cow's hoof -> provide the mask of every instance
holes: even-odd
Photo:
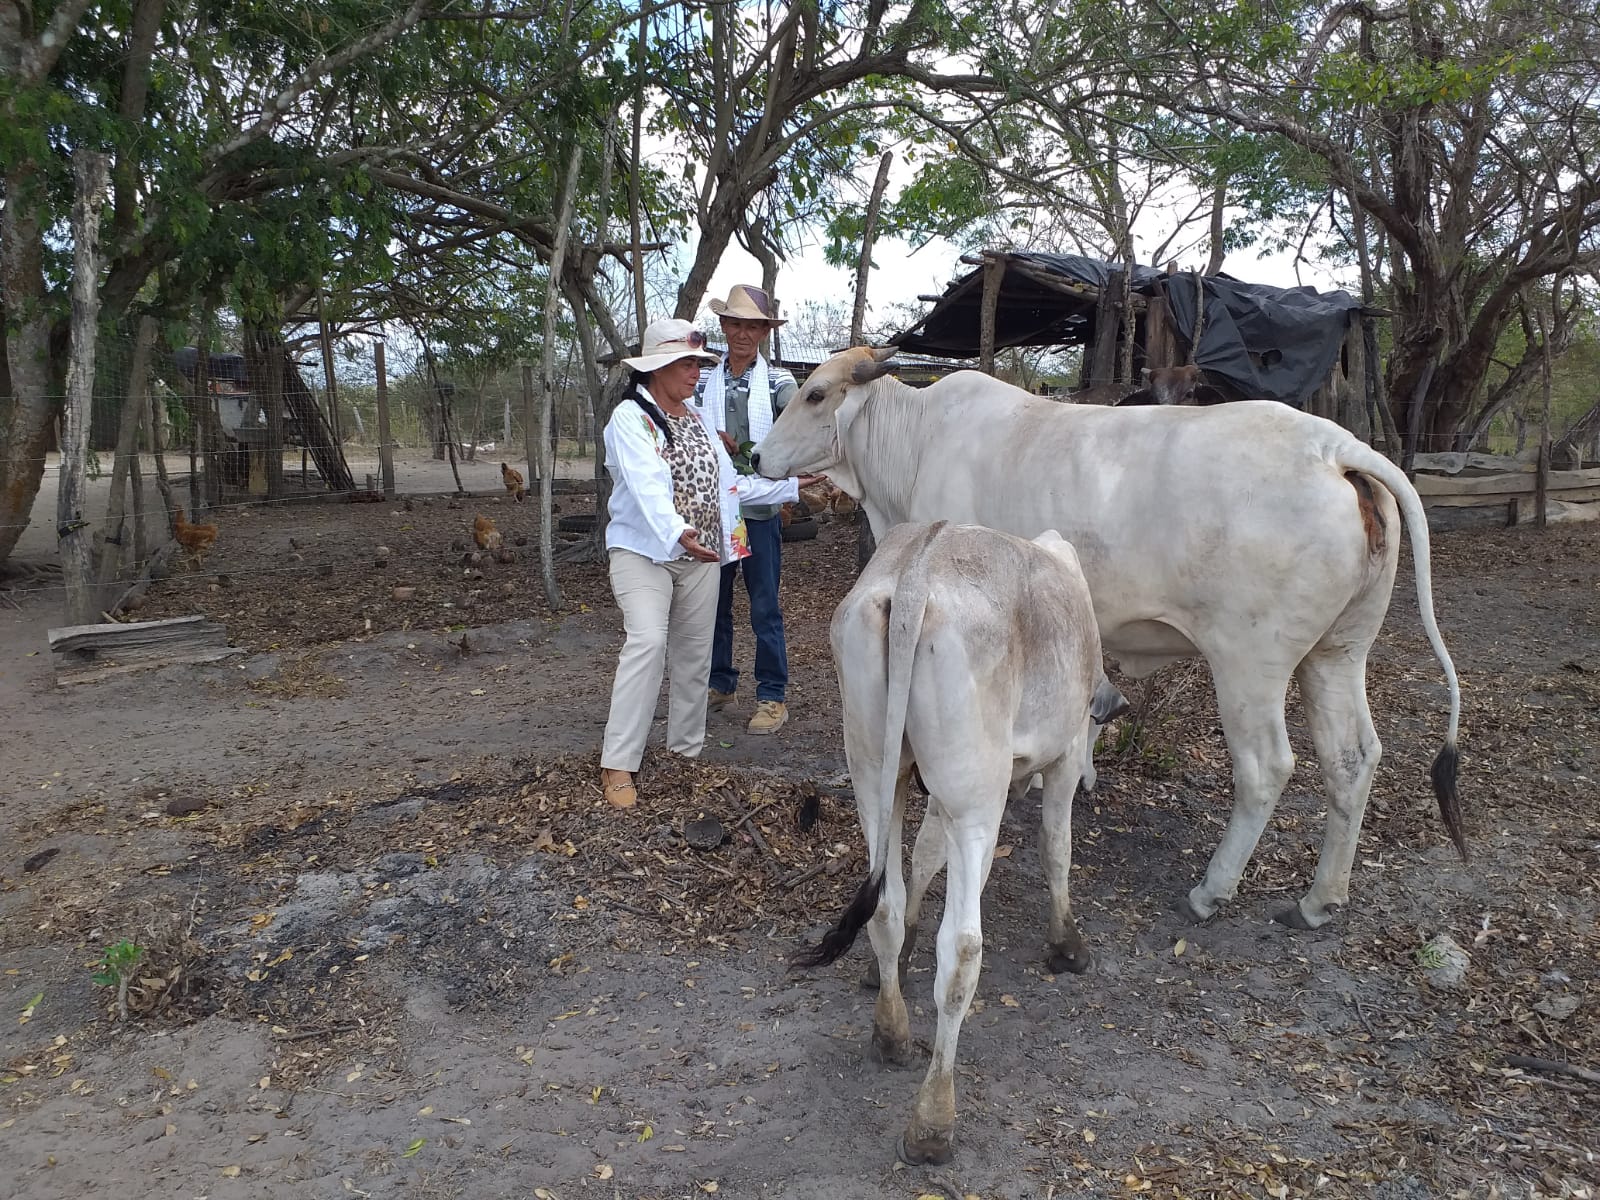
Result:
[[[1051,946],[1047,958],[1047,966],[1052,973],[1069,973],[1080,975],[1087,973],[1094,964],[1093,953],[1085,946],[1080,946],[1075,949]]]
[[[901,1162],[914,1166],[925,1165],[945,1165],[953,1160],[953,1147],[949,1137],[933,1133],[920,1137],[913,1137],[909,1130],[900,1137],[897,1146],[897,1156]]]
[[[1174,909],[1186,920],[1194,924],[1204,924],[1217,914],[1215,909],[1208,913],[1201,912],[1190,895],[1185,894],[1175,902]]]
[[[912,1048],[909,1039],[899,1040],[891,1038],[874,1029],[869,1044],[869,1056],[873,1061],[885,1066],[906,1067],[912,1065],[914,1060]]]
[[[1328,923],[1337,911],[1337,905],[1328,905],[1319,919],[1312,919],[1305,912],[1300,901],[1296,904],[1275,914],[1275,920],[1287,927],[1304,931],[1312,931]]]

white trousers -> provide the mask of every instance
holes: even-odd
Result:
[[[664,670],[670,678],[666,745],[673,751],[693,758],[700,754],[705,739],[707,691],[721,572],[719,563],[703,563],[683,558],[660,564],[632,551],[614,548],[609,555],[610,582],[622,613],[626,638],[615,675],[601,758],[602,768],[637,772],[657,705]]]

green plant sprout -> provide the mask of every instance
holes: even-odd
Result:
[[[145,954],[145,950],[127,939],[123,939],[106,949],[92,976],[93,982],[98,985],[117,988],[117,1002],[119,1018],[124,1021],[128,1020],[127,999],[127,990],[134,971]]]

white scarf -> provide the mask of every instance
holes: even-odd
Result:
[[[751,369],[748,400],[749,440],[759,444],[770,431],[774,421],[766,360],[759,352]],[[713,430],[727,431],[726,401],[727,355],[712,372],[701,401],[702,410],[709,417]]]

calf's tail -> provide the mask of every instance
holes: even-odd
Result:
[[[808,969],[832,963],[844,954],[876,911],[881,897],[894,827],[904,815],[897,801],[899,769],[909,702],[912,670],[929,593],[927,548],[947,523],[939,522],[932,525],[918,542],[910,565],[897,582],[887,618],[887,696],[882,768],[873,808],[862,807],[863,825],[871,814],[871,827],[863,829],[868,841],[869,873],[843,915],[817,946],[793,957],[791,969]],[[858,781],[858,802],[863,795]]]
[[[1349,445],[1339,449],[1337,458],[1340,468],[1354,471],[1379,483],[1394,497],[1411,541],[1419,614],[1425,633],[1445,676],[1449,693],[1449,717],[1445,743],[1431,765],[1430,776],[1442,819],[1463,862],[1470,859],[1457,783],[1459,753],[1457,745],[1461,700],[1458,677],[1437,625],[1432,598],[1429,530],[1423,505],[1412,483],[1394,463],[1371,448],[1352,439]]]

